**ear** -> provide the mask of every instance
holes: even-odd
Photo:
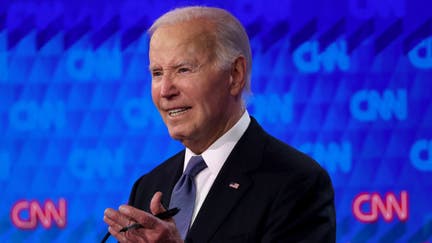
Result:
[[[237,57],[232,65],[232,67],[230,75],[230,89],[231,95],[236,96],[241,95],[241,94],[246,83],[246,59],[242,56],[238,56],[240,57]]]

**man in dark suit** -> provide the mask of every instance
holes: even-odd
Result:
[[[198,7],[187,7],[168,12],[157,20],[150,29],[150,70],[152,74],[152,98],[164,121],[172,138],[185,144],[185,149],[172,157],[138,180],[133,187],[128,205],[122,205],[118,210],[106,209],[103,220],[109,225],[109,232],[121,242],[335,242],[335,217],[333,189],[328,174],[311,158],[267,134],[246,110],[243,96],[250,91],[251,55],[248,37],[244,29],[237,19],[227,12],[218,8]],[[177,195],[187,173],[191,158],[198,158],[203,166],[191,178],[193,190],[193,200],[185,205]],[[184,205],[180,210],[181,217],[162,219],[153,216],[166,210],[163,205],[177,206]],[[124,227],[137,222],[141,224],[141,228],[118,232]],[[191,207],[189,216],[184,221],[184,213]],[[182,222],[187,222],[184,231]]]

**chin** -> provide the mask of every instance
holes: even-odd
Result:
[[[183,133],[179,131],[174,131],[171,129],[169,129],[169,134],[172,139],[177,140],[181,140],[185,137]]]
[[[170,137],[176,140],[182,141],[189,138],[194,137],[194,135],[197,135],[197,130],[193,128],[193,126],[192,125],[188,123],[189,124],[176,124],[171,126],[167,126]]]

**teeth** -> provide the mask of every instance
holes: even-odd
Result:
[[[175,109],[171,110],[168,112],[169,116],[177,116],[186,112],[189,108],[178,108],[180,109]]]

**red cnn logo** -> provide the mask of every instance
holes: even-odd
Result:
[[[385,221],[389,222],[394,219],[394,214],[396,214],[400,221],[406,221],[408,218],[408,195],[407,191],[401,191],[400,196],[400,200],[397,200],[395,193],[387,193],[383,199],[378,193],[361,193],[355,197],[352,206],[353,214],[358,220],[362,222],[369,223],[376,222],[380,214],[383,217]],[[368,206],[369,210],[366,209]]]
[[[10,216],[13,223],[16,227],[22,229],[35,229],[39,221],[45,229],[52,227],[52,219],[56,223],[59,228],[64,228],[66,224],[66,199],[60,198],[58,202],[58,206],[57,208],[52,200],[46,200],[42,206],[38,201],[33,200],[29,201],[23,200],[17,202],[12,208]],[[28,218],[24,218],[22,214],[26,214]]]

